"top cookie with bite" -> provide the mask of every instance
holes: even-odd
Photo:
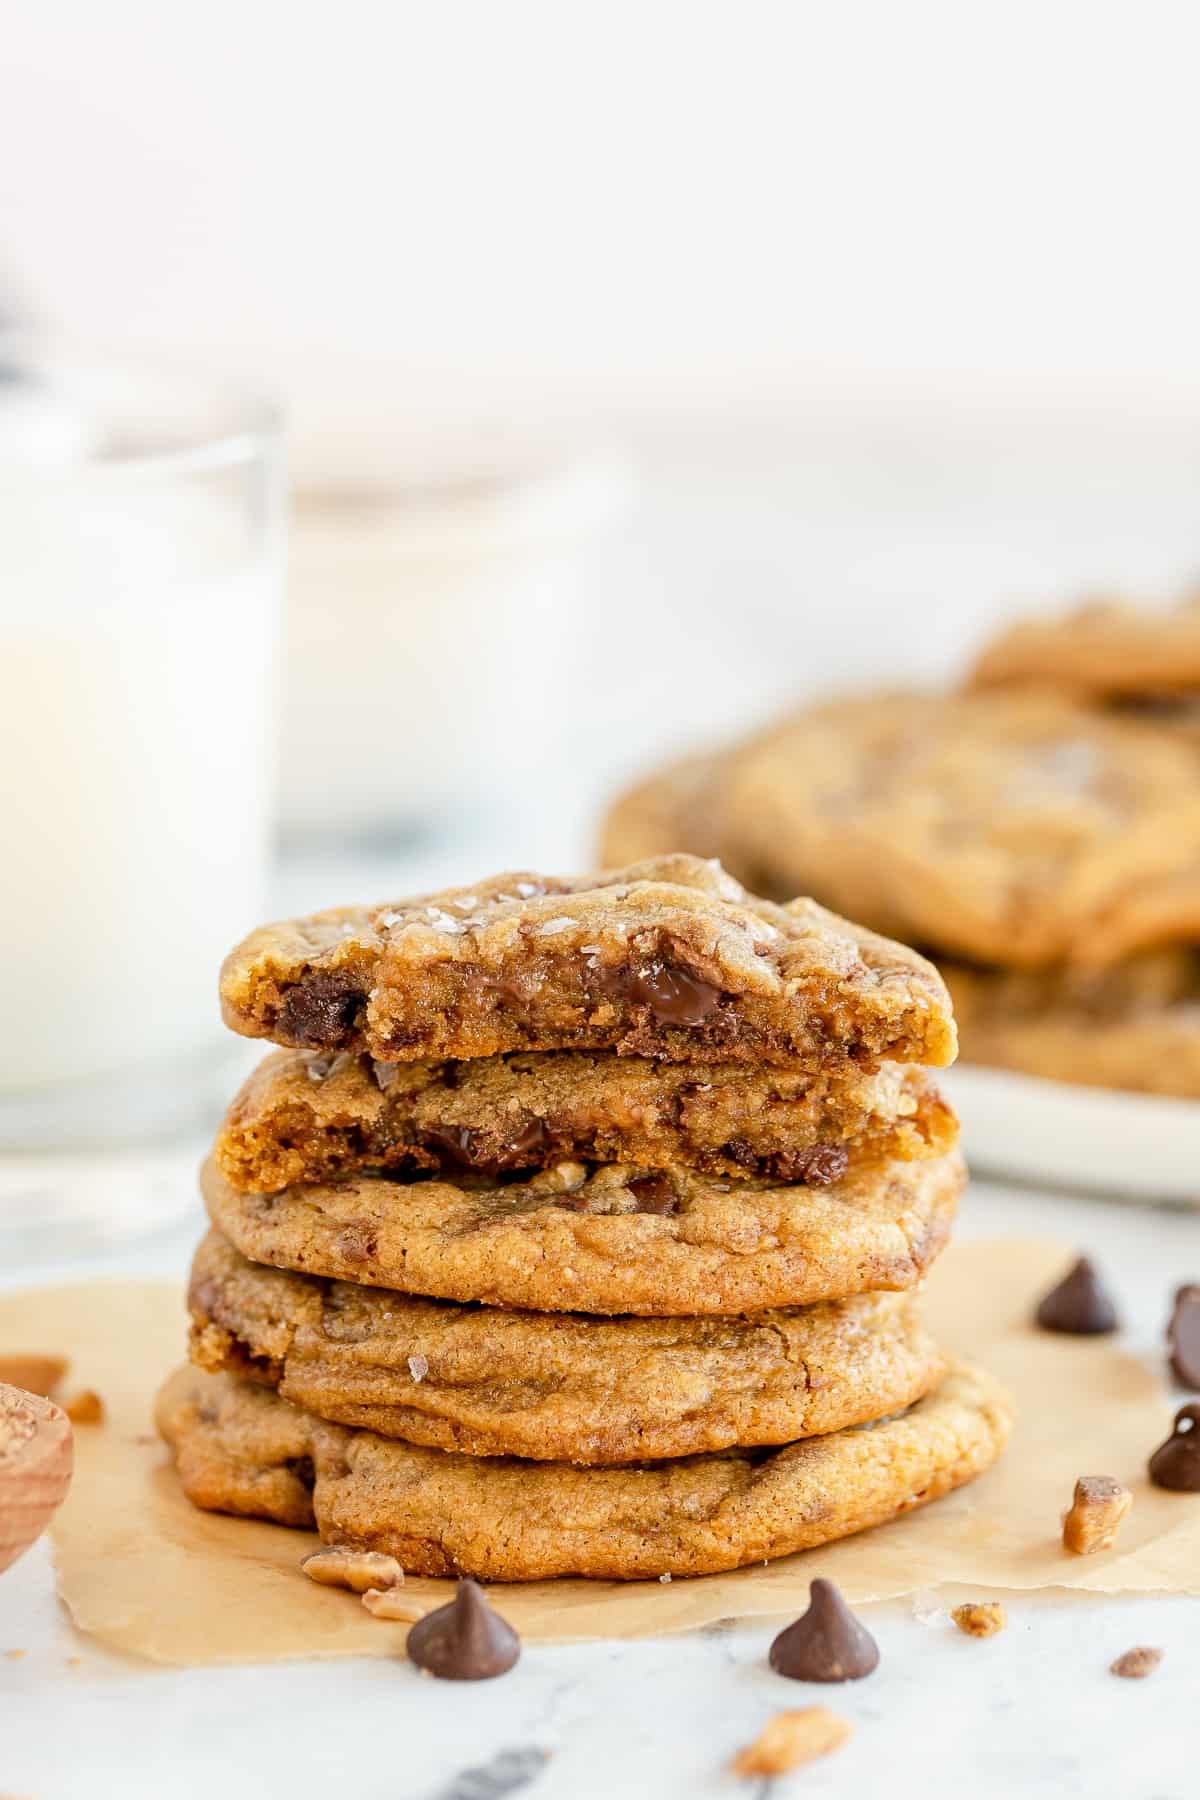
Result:
[[[381,1061],[476,1057],[521,1050],[595,1049],[677,1061],[755,1060],[812,1070],[847,1059],[867,1066],[883,1058],[945,1067],[957,1046],[948,994],[936,970],[916,953],[843,920],[807,898],[779,906],[749,894],[715,862],[676,854],[596,875],[561,878],[519,873],[376,907],[341,908],[260,928],[229,954],[220,977],[223,1015],[233,1030],[295,1048],[363,1050]]]

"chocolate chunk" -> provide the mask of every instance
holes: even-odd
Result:
[[[536,1165],[550,1146],[550,1137],[541,1118],[533,1117],[510,1138],[502,1139],[495,1134],[468,1127],[430,1127],[423,1134],[423,1144],[437,1148],[452,1166],[474,1173],[493,1176],[502,1171]]]
[[[1200,1284],[1185,1284],[1176,1291],[1173,1311],[1168,1330],[1168,1342],[1171,1368],[1180,1384],[1191,1389],[1200,1389]]]
[[[508,1167],[527,1166],[536,1161],[550,1146],[551,1138],[543,1119],[532,1115],[521,1129],[506,1141],[502,1153],[504,1165]]]
[[[1154,1452],[1149,1461],[1148,1470],[1152,1482],[1163,1489],[1185,1492],[1200,1492],[1200,1403],[1189,1403],[1177,1412],[1170,1437]]]
[[[440,1678],[452,1680],[481,1680],[501,1675],[514,1666],[520,1654],[520,1640],[515,1630],[490,1607],[477,1583],[466,1578],[459,1581],[454,1601],[426,1615],[410,1629],[405,1647],[412,1663]]]
[[[829,1185],[840,1179],[845,1172],[850,1154],[844,1145],[815,1145],[805,1150],[792,1153],[782,1153],[773,1159],[775,1174],[778,1179],[810,1185]]]
[[[647,1006],[658,1024],[669,1026],[693,1027],[700,1024],[712,1013],[720,996],[721,989],[674,966],[655,962],[642,969],[630,972],[627,985],[628,998],[635,1004]]]
[[[654,1174],[632,1179],[627,1184],[628,1190],[637,1200],[637,1213],[670,1216],[678,1213],[678,1202],[671,1180],[664,1174]]]
[[[340,1047],[353,1035],[361,1001],[358,991],[348,986],[344,977],[325,971],[315,971],[285,993],[279,1007],[277,1024],[281,1040],[301,1047],[318,1049]]]
[[[1080,1258],[1061,1281],[1042,1298],[1036,1310],[1036,1322],[1042,1329],[1071,1335],[1096,1335],[1110,1333],[1118,1328],[1119,1322],[1114,1304],[1089,1258]]]
[[[815,1579],[810,1585],[810,1609],[775,1638],[769,1652],[770,1665],[777,1672],[794,1680],[831,1683],[864,1678],[875,1669],[880,1659],[876,1642],[850,1611],[834,1584],[824,1579]]]
[[[422,1141],[426,1146],[435,1148],[441,1152],[443,1160],[455,1168],[467,1170],[479,1170],[481,1159],[477,1158],[472,1149],[478,1134],[466,1127],[429,1127],[422,1134]]]

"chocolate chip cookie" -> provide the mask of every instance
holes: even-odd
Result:
[[[1001,1452],[1012,1424],[1008,1398],[992,1379],[970,1366],[956,1365],[937,1388],[903,1415],[769,1450],[733,1450],[613,1468],[586,1468],[506,1457],[475,1457],[409,1444],[323,1421],[260,1385],[186,1368],[171,1375],[158,1397],[157,1427],[173,1448],[186,1493],[199,1507],[317,1528],[324,1540],[394,1555],[409,1574],[520,1581],[572,1575],[615,1579],[704,1575],[806,1549],[882,1523],[961,1486],[987,1469]]]
[[[1200,1098],[1200,955],[1188,948],[1177,946],[1143,953],[1103,970],[1006,971],[942,964],[942,970],[952,994],[966,1061],[1017,1070],[1061,1082],[1188,1098]]]
[[[323,1053],[275,1052],[251,1075],[234,1101],[216,1141],[213,1158],[231,1184],[246,1191],[274,1191],[295,1183],[329,1180],[370,1170],[496,1175],[566,1160],[627,1163],[660,1170],[679,1165],[718,1175],[828,1184],[843,1174],[851,1153],[910,1158],[941,1154],[953,1147],[957,1133],[955,1118],[925,1071],[892,1063],[867,1072],[850,1063],[818,1074],[743,1063],[678,1064],[600,1052],[529,1052],[458,1062],[383,1063],[349,1052]]]
[[[794,716],[747,747],[729,774],[730,800],[748,844],[789,884],[817,890],[826,900],[873,924],[959,958],[1011,966],[1112,962],[1144,947],[1200,937],[1200,789],[1191,748],[1150,726],[1100,714],[1059,695],[1005,689],[966,696],[892,695],[835,702]]]
[[[260,929],[229,955],[220,980],[224,1018],[237,1031],[292,1047],[362,1050],[384,1061],[464,1059],[520,1050],[607,1049],[628,1055],[694,1062],[753,1061],[813,1070],[886,1058],[945,1066],[955,1054],[954,1026],[944,988],[931,965],[911,951],[849,924],[806,899],[781,907],[751,896],[715,863],[673,855],[600,876],[561,878],[514,874],[392,905],[341,909]]]
[[[853,1162],[839,1180],[826,1186],[722,1180],[690,1171],[564,1163],[517,1182],[475,1177],[403,1180],[361,1175],[336,1183],[296,1185],[274,1195],[235,1190],[211,1159],[201,1172],[201,1188],[211,1221],[245,1256],[259,1263],[410,1293],[538,1310],[662,1316],[732,1314],[913,1286],[945,1244],[966,1176],[961,1156],[955,1151],[941,1157],[905,1162]]]
[[[944,1361],[921,1326],[917,1302],[910,1293],[870,1294],[815,1306],[726,1319],[606,1318],[465,1306],[289,1273],[250,1263],[213,1231],[196,1251],[189,1289],[192,1361],[207,1370],[227,1370],[278,1388],[283,1397],[327,1419],[444,1450],[589,1464],[616,1464],[742,1446],[777,1444],[846,1427],[901,1410],[930,1390],[943,1373]]]
[[[1124,699],[1183,700],[1200,692],[1200,596],[1192,595],[1173,608],[1140,607],[1118,600],[1094,601],[1062,616],[1021,619],[1005,628],[984,649],[968,679],[976,687],[1016,684],[1050,685],[1105,700]]]

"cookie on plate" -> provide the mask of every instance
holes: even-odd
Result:
[[[1194,595],[1172,608],[1141,607],[1117,600],[1092,601],[1064,615],[1021,619],[1003,629],[984,649],[969,676],[970,685],[979,688],[1013,684],[1048,684],[1102,700],[1137,699],[1185,699],[1200,692],[1200,596]]]
[[[745,1060],[812,1069],[885,1058],[944,1066],[955,1054],[954,1026],[944,989],[933,967],[915,953],[846,922],[806,899],[781,907],[749,894],[714,862],[673,855],[598,876],[559,878],[514,874],[389,906],[339,909],[257,930],[228,956],[220,979],[224,1017],[236,1031],[296,1048],[360,1049],[384,1061],[462,1059],[518,1050],[613,1049],[623,1054],[696,1062]]]
[[[914,1286],[945,1244],[966,1176],[961,1155],[955,1151],[941,1157],[905,1162],[853,1162],[839,1181],[823,1186],[723,1180],[680,1168],[666,1171],[567,1162],[514,1182],[482,1177],[400,1180],[364,1175],[329,1184],[300,1184],[271,1195],[235,1190],[210,1159],[201,1172],[201,1190],[213,1225],[251,1261],[426,1296],[555,1312],[632,1313],[656,1316],[731,1314]]]
[[[191,1358],[200,1367],[243,1374],[324,1418],[412,1442],[482,1456],[507,1455],[590,1464],[614,1464],[742,1446],[785,1443],[901,1411],[935,1386],[945,1364],[920,1322],[917,1300],[909,1293],[870,1294],[810,1307],[722,1319],[609,1318],[466,1306],[290,1273],[250,1263],[213,1231],[195,1253],[190,1282]]]
[[[704,1575],[813,1547],[883,1523],[967,1483],[994,1463],[1012,1427],[1009,1400],[994,1380],[968,1365],[955,1365],[934,1391],[900,1416],[801,1441],[780,1449],[735,1450],[608,1468],[581,1468],[562,1462],[470,1456],[414,1445],[323,1421],[262,1386],[185,1367],[169,1377],[157,1400],[156,1425],[173,1448],[185,1491],[197,1507],[316,1527],[325,1541],[393,1555],[412,1576],[472,1575],[489,1580],[523,1581],[571,1575],[614,1579]]]
[[[942,971],[952,992],[966,1062],[1011,1069],[1061,1082],[1185,1098],[1200,1098],[1200,956],[1190,948],[1178,946],[1141,954],[1101,971],[1008,971],[943,964]]]
[[[819,891],[825,900],[874,925],[958,958],[1010,966],[1109,962],[1149,945],[1200,936],[1200,791],[1193,750],[1147,725],[1103,715],[1053,693],[1004,689],[971,695],[881,695],[834,702],[791,717],[747,747],[728,777],[743,836],[787,883]]]

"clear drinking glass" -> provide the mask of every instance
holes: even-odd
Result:
[[[23,1203],[41,1220],[49,1191],[38,1159],[51,1152],[164,1144],[205,1123],[224,1095],[234,1043],[221,1028],[214,989],[221,955],[262,915],[272,814],[276,660],[282,564],[282,457],[275,411],[181,372],[0,340],[0,1141],[0,1229],[19,1223]],[[101,1208],[115,1207],[110,1179]]]

